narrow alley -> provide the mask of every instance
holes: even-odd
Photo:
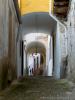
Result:
[[[74,97],[75,89],[75,0],[37,0],[0,0],[0,100],[75,100],[75,95]]]

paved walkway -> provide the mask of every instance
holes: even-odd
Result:
[[[75,94],[75,89],[72,90],[72,88],[70,88],[70,86],[67,81],[63,80],[55,80],[51,78],[47,77],[28,77],[26,78],[25,78],[18,82],[13,83],[10,88],[7,89],[1,93],[0,94],[0,100],[75,100],[75,96],[74,92]]]

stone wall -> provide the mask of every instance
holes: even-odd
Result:
[[[75,0],[72,0],[70,7],[70,10],[68,16],[67,26],[67,30],[68,44],[68,49],[67,47],[68,51],[68,78],[75,81]]]
[[[58,28],[59,26],[60,39],[60,46],[61,50],[60,48],[61,52],[61,65],[60,68],[61,66],[60,71],[61,76],[60,74],[61,78],[65,78],[67,73],[67,39],[66,26],[64,24],[60,23],[59,22]]]
[[[17,18],[16,11],[14,5],[13,0],[0,0],[0,84],[2,80],[3,83],[3,81],[4,75],[6,79],[6,74],[9,78],[10,75],[7,74],[10,73],[12,72],[6,69],[10,69],[11,70],[16,68],[16,40],[18,31],[19,23]],[[11,18],[9,18],[10,16],[9,12],[11,12],[12,20],[12,24],[9,19]],[[9,29],[11,25],[11,31],[10,33]],[[11,56],[9,56],[9,54],[11,51]],[[5,76],[3,73],[3,72],[5,72]],[[10,38],[9,36],[10,34]],[[10,45],[12,46],[9,46]]]

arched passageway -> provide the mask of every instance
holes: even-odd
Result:
[[[27,63],[24,63],[24,67],[26,72],[26,68],[28,69],[28,73],[27,73],[29,76],[34,76],[34,75],[45,75],[46,73],[45,72],[46,72],[46,49],[43,43],[40,42],[36,42],[36,41],[29,43],[26,48],[26,51],[24,51],[26,56],[26,55],[27,52]],[[27,67],[25,68],[25,67]],[[26,65],[27,64],[27,65]]]
[[[42,38],[44,33],[45,34],[49,36],[48,39],[48,43],[46,43],[47,46],[46,53],[47,51],[46,56],[46,68],[47,72],[46,75],[51,76],[51,75],[54,76],[56,78],[60,78],[60,70],[61,64],[60,66],[61,62],[61,49],[60,44],[60,40],[59,36],[60,37],[57,26],[58,24],[57,25],[57,20],[53,18],[53,17],[48,14],[50,13],[40,12],[36,12],[38,13],[33,13],[27,14],[22,16],[22,24],[20,32],[18,42],[19,40],[18,45],[18,49],[19,47],[21,50],[20,51],[18,50],[18,54],[21,51],[21,56],[22,57],[18,57],[19,64],[18,62],[18,77],[22,75],[23,75],[24,71],[23,73],[24,70],[22,69],[24,69],[23,64],[24,64],[23,59],[24,51],[23,53],[24,47],[24,42],[26,45],[26,41],[25,36],[31,33],[33,33],[35,36],[41,33],[42,35],[41,34]],[[52,75],[50,72],[51,68],[53,70],[52,73]],[[21,48],[19,46],[21,44],[21,40],[23,45],[22,44]],[[30,35],[29,39],[32,40],[32,38]],[[19,54],[17,55],[19,56]]]

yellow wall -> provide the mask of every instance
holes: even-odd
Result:
[[[19,0],[20,4],[20,8],[21,12],[22,15],[27,13],[36,12],[49,12],[49,8],[50,0]],[[54,0],[52,0],[52,1],[53,1]]]

